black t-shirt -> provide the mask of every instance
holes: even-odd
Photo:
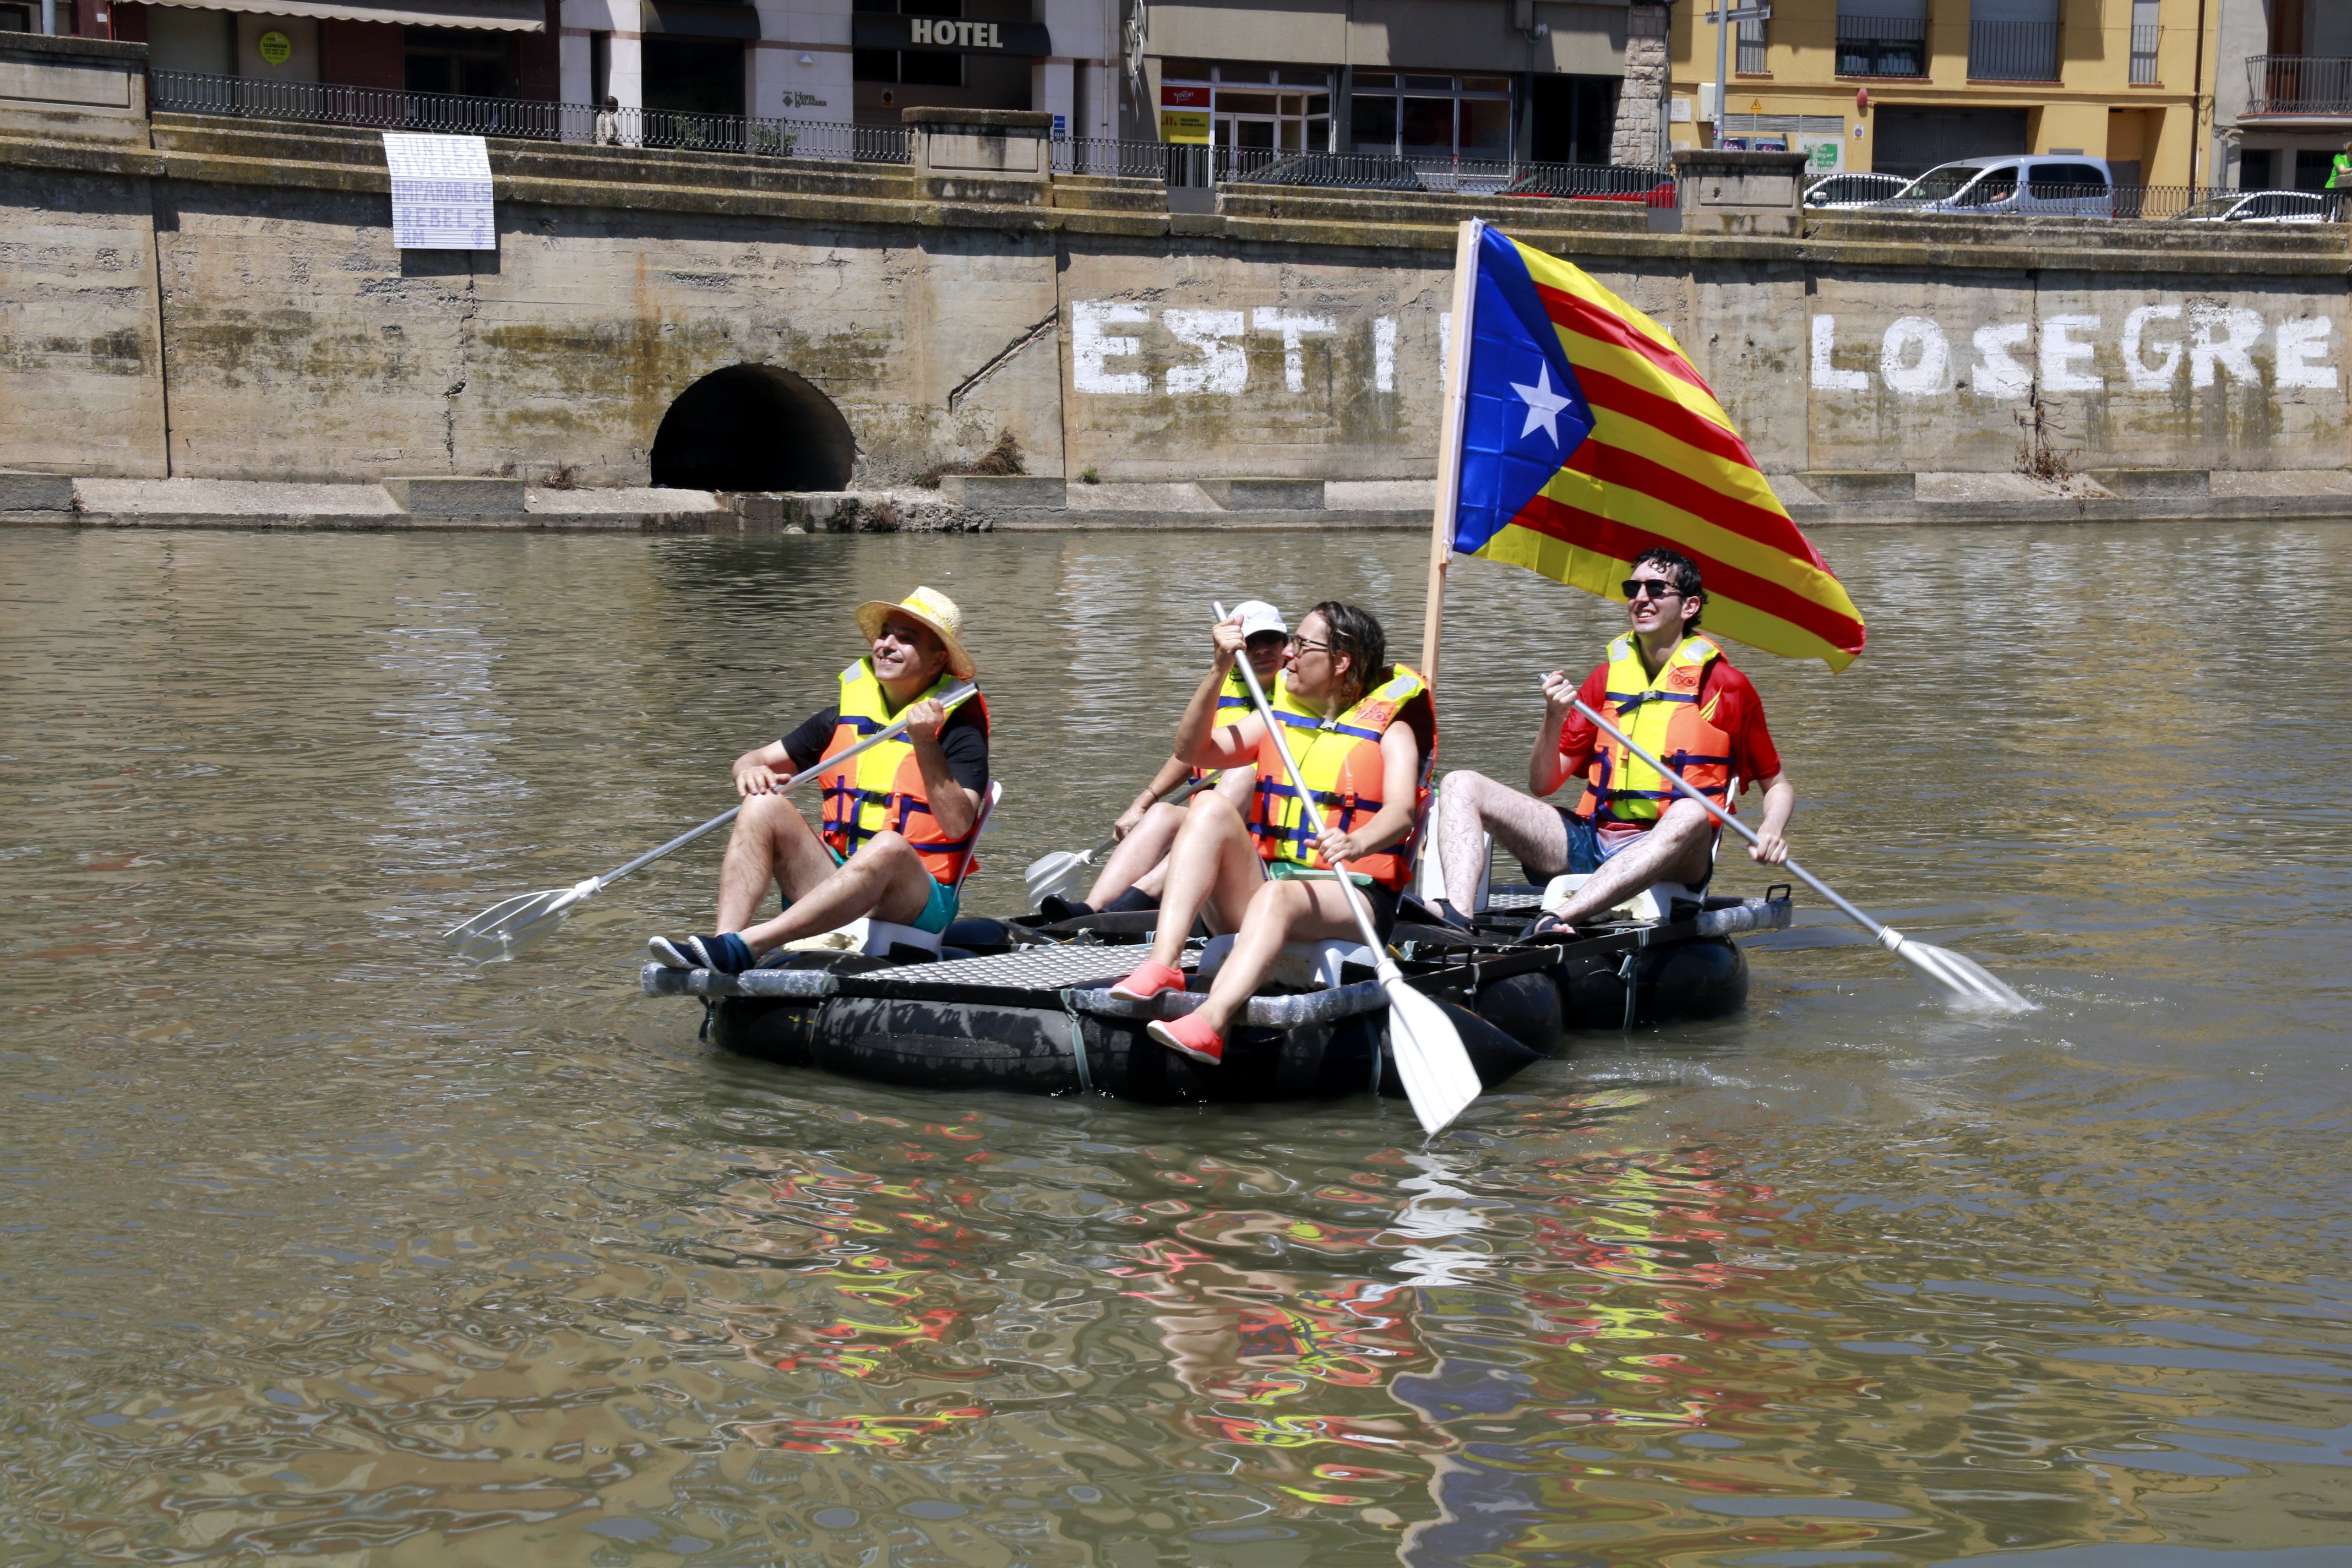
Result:
[[[973,704],[964,704],[950,714],[940,729],[938,739],[951,777],[962,786],[984,797],[990,783],[988,734]],[[838,724],[839,709],[836,703],[815,713],[782,740],[795,774],[806,772],[820,761]]]

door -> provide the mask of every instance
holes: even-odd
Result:
[[[1875,171],[1914,177],[1938,164],[1972,157],[2024,155],[2030,149],[2026,108],[1948,110],[1943,109],[1887,107],[1875,110],[1877,144],[1873,163]]]

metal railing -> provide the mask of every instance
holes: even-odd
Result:
[[[1927,74],[1927,32],[1925,19],[1853,15],[1841,11],[1837,22],[1837,74],[1853,76],[1921,77]]]
[[[904,163],[909,156],[905,129],[631,108],[606,111],[589,105],[415,92],[320,83],[283,82],[164,70],[150,71],[150,107],[155,110],[308,123],[548,142],[851,162]]]
[[[1663,205],[1671,205],[1672,170],[1635,166],[1549,164],[1495,159],[1400,157],[1378,153],[1349,153],[1066,138],[1051,142],[1055,173],[1152,179],[1181,189],[1244,184],[1322,189],[1504,195],[1642,202],[1654,197],[1661,184],[1669,187]]]
[[[1809,212],[1808,218],[1895,216],[1951,217],[1976,221],[2061,217],[2161,221],[2284,228],[2346,221],[2348,193],[2310,192],[2257,193],[2202,185],[2028,184],[2021,191],[2012,184],[1935,205],[1895,196],[1871,205]]]
[[[1767,23],[1762,20],[1746,20],[1738,23],[1736,36],[1737,56],[1735,69],[1742,74],[1761,74],[1768,70],[1768,43],[1766,32]]]
[[[2059,81],[2060,28],[2057,23],[1990,21],[1970,23],[1969,76],[1971,80]]]
[[[2244,113],[2255,115],[2352,115],[2352,58],[2282,55],[2260,55],[2248,58],[2249,101]]]
[[[2160,24],[2133,24],[2130,32],[2129,83],[2136,85],[2155,85],[2160,80],[2158,72],[2158,54],[2161,32]]]

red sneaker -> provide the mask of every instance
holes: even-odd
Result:
[[[1155,962],[1146,962],[1124,980],[1110,988],[1112,995],[1138,1001],[1148,1001],[1168,991],[1181,991],[1185,989],[1184,976],[1179,969]]]
[[[1190,1058],[1210,1066],[1220,1066],[1224,1047],[1223,1037],[1209,1028],[1198,1014],[1194,1012],[1170,1021],[1151,1021],[1146,1029],[1151,1038]]]

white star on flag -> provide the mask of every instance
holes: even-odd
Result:
[[[1532,385],[1512,383],[1512,389],[1521,396],[1528,410],[1520,436],[1527,436],[1540,426],[1545,429],[1557,448],[1560,444],[1556,424],[1559,414],[1570,406],[1570,400],[1549,386],[1548,363],[1539,363],[1538,384]]]

